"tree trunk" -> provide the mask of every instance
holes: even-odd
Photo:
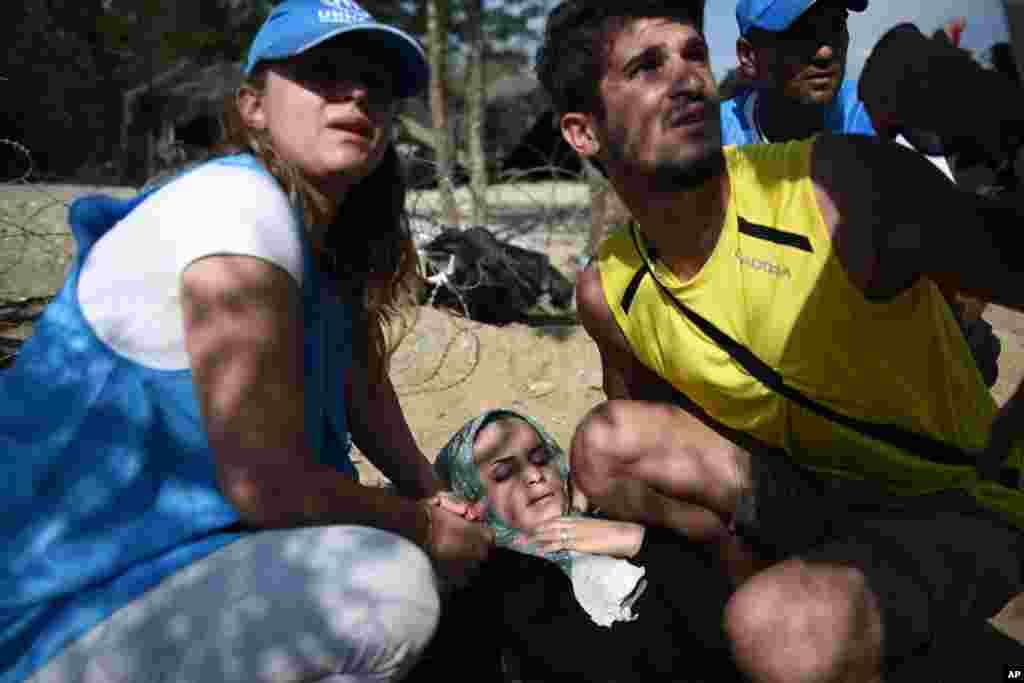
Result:
[[[488,216],[487,195],[488,178],[487,173],[487,161],[484,145],[485,89],[485,62],[484,58],[486,42],[483,27],[483,0],[468,0],[466,4],[468,23],[467,47],[468,51],[468,86],[466,96],[467,105],[466,134],[468,149],[471,191],[473,203],[473,224],[478,225],[486,225]]]
[[[434,148],[436,161],[439,194],[442,206],[442,214],[447,225],[456,226],[461,225],[461,216],[455,201],[453,179],[453,138],[449,121],[448,100],[448,45],[449,13],[448,0],[428,0],[427,35],[431,73],[429,98],[433,125],[436,133],[436,144]]]

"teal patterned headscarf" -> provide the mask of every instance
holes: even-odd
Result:
[[[557,464],[565,494],[565,515],[579,515],[583,513],[571,510],[571,496],[568,459],[553,438],[535,421],[511,411],[490,411],[465,424],[441,450],[434,463],[439,479],[449,482],[453,493],[476,507],[482,521],[495,530],[495,544],[529,555],[536,555],[556,564],[569,579],[575,599],[597,625],[607,628],[618,622],[633,622],[637,616],[632,607],[646,587],[645,569],[620,558],[565,550],[546,552],[530,542],[526,531],[510,526],[495,510],[494,505],[487,500],[487,491],[480,479],[480,468],[473,459],[473,445],[480,430],[496,420],[511,418],[521,420],[533,428]]]
[[[527,540],[528,536],[524,531],[511,526],[499,516],[486,496],[486,489],[480,477],[480,469],[473,456],[473,449],[477,436],[484,427],[498,420],[512,418],[521,420],[530,425],[553,458],[566,491],[566,514],[578,514],[570,511],[569,478],[569,463],[565,453],[550,435],[535,420],[511,410],[491,410],[466,423],[441,450],[435,462],[435,471],[441,480],[448,483],[453,493],[471,503],[483,505],[483,521],[495,531],[496,544],[553,561],[568,573],[571,565],[571,551],[544,552]]]
[[[605,555],[583,553],[572,550],[544,551],[530,541],[527,533],[511,526],[499,516],[486,495],[486,489],[480,477],[480,469],[473,457],[473,448],[479,431],[494,421],[505,418],[521,419],[531,426],[555,461],[565,492],[565,515],[582,515],[572,509],[568,459],[560,447],[537,422],[511,410],[491,410],[465,424],[440,452],[434,464],[440,479],[448,483],[453,493],[475,506],[482,520],[495,531],[495,544],[523,553],[537,556],[555,563],[569,579],[577,602],[597,625],[608,628],[618,621],[631,621],[637,618],[632,606],[646,588],[645,569],[634,565],[626,560]]]

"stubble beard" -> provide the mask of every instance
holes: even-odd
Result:
[[[720,144],[708,143],[695,158],[679,159],[662,162],[656,165],[649,177],[652,191],[659,193],[667,193],[692,190],[702,186],[709,180],[721,174],[725,168],[725,158]]]
[[[694,151],[683,156],[668,155],[668,158],[658,160],[652,165],[642,169],[634,169],[635,174],[644,178],[648,191],[660,194],[691,190],[703,185],[712,178],[725,172],[725,159],[722,150],[722,138],[718,121],[719,110],[717,101],[708,101],[708,136],[699,147],[694,143]],[[612,139],[607,147],[612,161],[625,163],[625,139],[617,140]]]

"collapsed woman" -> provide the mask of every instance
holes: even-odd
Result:
[[[570,490],[568,461],[563,451],[538,423],[513,411],[493,410],[467,423],[449,442],[435,461],[440,476],[450,482],[453,493],[468,502],[466,516],[482,520],[495,531],[497,546],[469,586],[455,593],[437,638],[462,645],[457,656],[479,681],[499,650],[520,664],[519,678],[530,681],[741,681],[731,661],[721,616],[732,587],[713,554],[673,531],[606,519],[586,511],[586,499]],[[471,631],[478,634],[471,649],[465,645]]]
[[[209,162],[127,201],[95,196],[74,203],[69,217],[79,248],[65,283],[12,368],[0,378],[0,493],[4,510],[0,526],[0,681],[361,681],[398,679],[408,671],[436,628],[440,603],[430,559],[453,576],[487,555],[491,532],[436,505],[439,483],[411,434],[386,373],[384,328],[416,274],[414,252],[403,209],[404,187],[391,136],[397,101],[422,90],[429,75],[421,48],[407,34],[379,23],[352,1],[288,0],[275,8],[250,47],[243,84],[224,120],[235,153]],[[349,455],[353,442],[393,480],[402,496],[360,486]]]

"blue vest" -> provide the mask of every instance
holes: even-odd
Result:
[[[871,135],[876,135],[869,116],[862,102],[857,97],[856,85],[855,81],[845,80],[833,100],[823,111],[824,120],[822,130],[837,134],[848,133]],[[747,112],[749,100],[756,91],[752,89],[746,89],[733,98],[721,103],[722,145],[741,145],[767,142],[759,136],[755,123]]]
[[[215,465],[194,393],[190,369],[162,370],[145,367],[113,351],[95,336],[76,300],[81,267],[97,240],[153,192],[157,187],[125,200],[99,195],[83,197],[72,204],[68,217],[79,251],[62,289],[45,311],[12,367],[0,373],[0,643],[0,683],[21,682],[73,640],[171,574],[238,538],[229,528],[240,520],[237,511],[221,493],[215,479]],[[306,236],[301,234],[304,254],[303,302],[307,436],[319,458],[355,478],[345,415],[343,377],[351,361],[351,317],[347,307],[323,293]],[[253,157],[239,155],[209,162],[263,169]]]

